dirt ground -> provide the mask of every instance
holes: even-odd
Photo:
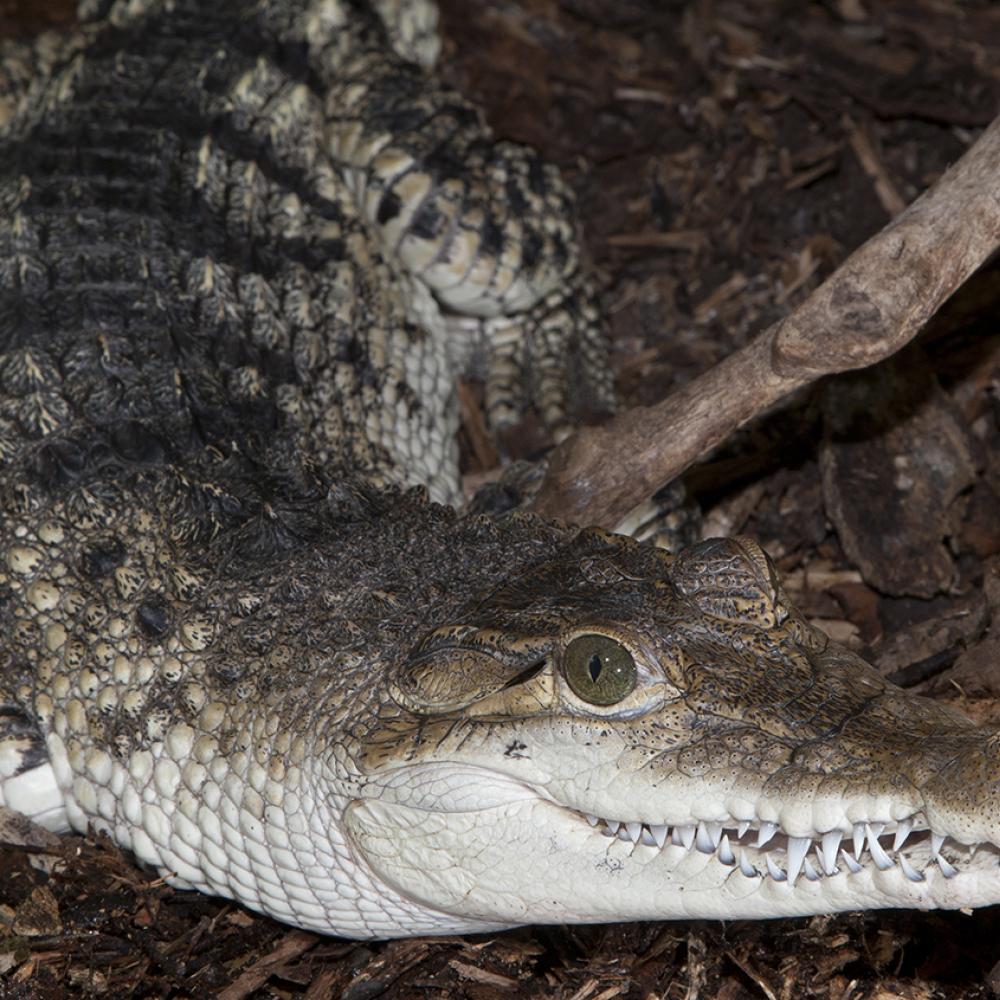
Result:
[[[603,290],[619,386],[630,403],[649,403],[712,364],[799,303],[849,252],[879,229],[958,157],[1000,108],[1000,6],[981,0],[443,0],[446,76],[481,104],[498,134],[534,144],[561,165],[579,193],[586,245]],[[524,929],[490,936],[357,944],[292,930],[226,903],[169,889],[102,842],[72,838],[53,848],[65,861],[50,878],[29,863],[45,847],[0,849],[0,998],[85,996],[136,997],[554,998],[566,1000],[798,1000],[922,1000],[1000,996],[1000,912],[871,913],[805,920]],[[747,532],[774,556],[795,599],[812,620],[865,655],[896,682],[953,702],[978,719],[1000,720],[1000,270],[995,261],[960,291],[910,350],[874,372],[830,380],[773,411],[692,470],[686,478],[712,533]],[[68,22],[67,5],[33,0],[0,0],[0,33],[31,32]],[[463,429],[467,469],[475,478],[496,459],[471,416]],[[508,453],[532,453],[544,438],[529,421],[504,440]]]

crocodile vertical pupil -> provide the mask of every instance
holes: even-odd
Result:
[[[584,634],[576,637],[568,644],[563,655],[562,664],[564,676],[574,694],[588,703],[600,706],[610,706],[622,701],[635,687],[637,675],[634,659],[627,649],[620,643],[606,636],[597,634]]]

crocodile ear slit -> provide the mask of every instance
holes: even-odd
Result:
[[[504,684],[502,689],[506,690],[527,682],[534,678],[545,666],[547,661],[543,659],[528,667],[510,679]]]

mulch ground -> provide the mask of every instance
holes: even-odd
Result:
[[[803,300],[850,251],[879,229],[962,153],[1000,107],[1000,7],[985,0],[691,0],[444,0],[445,73],[481,103],[498,134],[532,143],[561,165],[579,192],[588,253],[602,284],[620,389],[630,403],[649,403],[720,359]],[[560,998],[567,1000],[734,1000],[987,998],[1000,995],[1000,913],[884,912],[805,920],[524,929],[491,936],[356,944],[289,929],[226,903],[167,888],[100,840],[71,839],[0,851],[0,997],[131,997]],[[873,373],[830,380],[774,410],[691,471],[686,478],[713,533],[746,532],[765,544],[809,618],[868,657],[896,682],[957,704],[980,720],[1000,720],[1000,268],[993,264],[961,290],[911,349]],[[68,23],[67,3],[0,0],[0,33],[31,32]],[[464,429],[467,470],[479,478],[491,458],[472,419]],[[529,421],[505,439],[509,454],[532,453],[545,439]],[[50,876],[31,863],[54,852],[63,859]]]

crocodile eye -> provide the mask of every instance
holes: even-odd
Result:
[[[622,644],[606,636],[597,634],[585,634],[572,639],[563,653],[562,666],[565,679],[574,693],[585,702],[600,706],[610,706],[623,700],[635,687],[637,675],[636,665],[632,656]]]

